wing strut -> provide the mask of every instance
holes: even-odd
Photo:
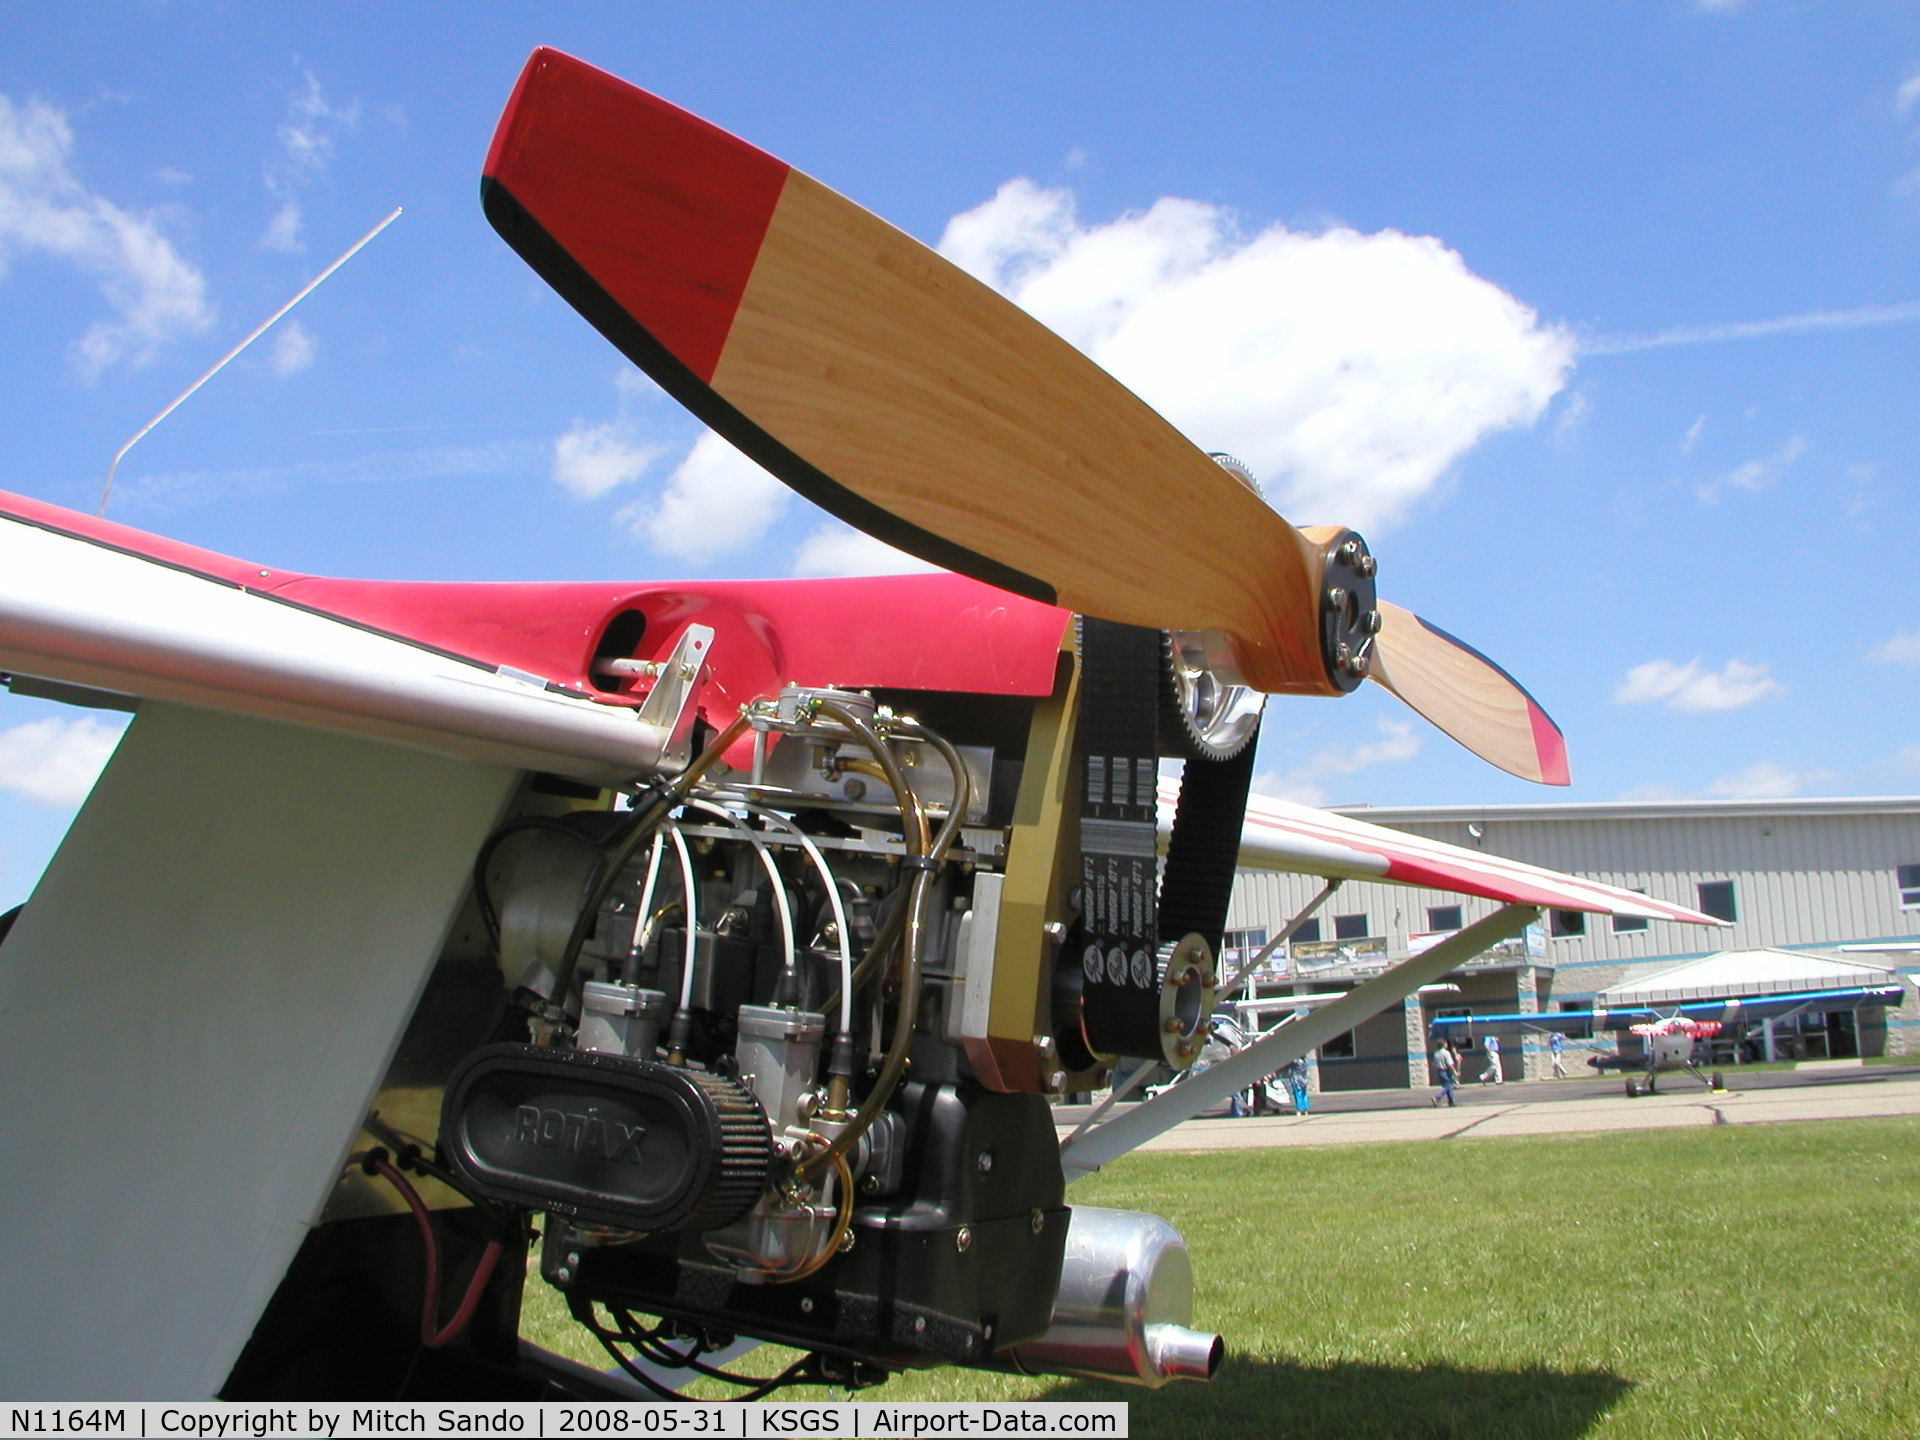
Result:
[[[1062,1149],[1062,1165],[1069,1182],[1096,1170],[1199,1113],[1229,1095],[1256,1082],[1319,1045],[1348,1030],[1504,940],[1515,936],[1540,916],[1538,907],[1512,903],[1415,957],[1356,987],[1341,999],[1280,1027],[1238,1054],[1136,1106],[1126,1114],[1071,1139]]]
[[[1289,940],[1307,920],[1320,910],[1325,903],[1344,883],[1343,877],[1331,877],[1326,880],[1321,890],[1258,952],[1239,966],[1230,982],[1220,987],[1217,993],[1219,1001],[1226,1001],[1263,965],[1279,946]]]

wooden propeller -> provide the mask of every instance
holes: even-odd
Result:
[[[1505,673],[1407,613],[1371,607],[1372,560],[1351,533],[1299,531],[1092,361],[999,294],[844,197],[711,124],[567,55],[543,47],[531,56],[499,125],[484,171],[483,198],[490,221],[544,279],[690,411],[787,484],[848,523],[934,563],[1045,602],[1129,624],[1228,636],[1243,682],[1270,693],[1339,694],[1353,689],[1383,657],[1394,693],[1477,753],[1527,779],[1566,783],[1558,731]]]

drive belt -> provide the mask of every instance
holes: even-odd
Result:
[[[1160,1058],[1167,1053],[1159,940],[1199,933],[1217,960],[1226,927],[1256,749],[1252,742],[1229,760],[1186,760],[1163,875],[1156,864],[1159,684],[1166,643],[1161,632],[1089,618],[1080,619],[1081,685],[1077,740],[1084,780],[1081,822],[1083,906],[1081,1011],[1085,1040],[1096,1053]]]
[[[1083,781],[1081,820],[1082,888],[1082,1022],[1087,1043],[1098,1054],[1158,1057],[1162,1054],[1156,920],[1157,687],[1163,644],[1160,632],[1082,616],[1080,623],[1081,680],[1077,738]]]
[[[1159,933],[1170,938],[1196,932],[1206,940],[1217,964],[1228,916],[1257,744],[1251,740],[1239,754],[1225,760],[1186,759],[1161,885],[1158,914]]]

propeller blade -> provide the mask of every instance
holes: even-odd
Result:
[[[482,184],[487,214],[506,240],[603,334],[699,418],[807,498],[878,538],[950,569],[1072,610],[1154,628],[1218,631],[1231,637],[1246,681],[1270,692],[1330,694],[1352,686],[1329,679],[1319,643],[1320,554],[1293,527],[1091,360],[987,286],[845,198],[707,122],[560,52],[542,48],[529,61],[494,139]]]
[[[495,135],[482,179],[486,214],[508,243],[597,329],[697,417],[802,495],[865,532],[934,563],[1028,597],[1125,624],[1226,636],[1240,682],[1268,693],[1338,695],[1355,689],[1369,669],[1374,562],[1357,536],[1341,529],[1298,530],[1091,360],[996,292],[844,197],[712,124],[563,53],[543,47],[530,57]],[[1480,657],[1414,622],[1388,664],[1389,688],[1494,764],[1537,779],[1566,770],[1508,716],[1518,687]],[[1474,659],[1464,664],[1430,652],[1437,644]],[[1559,732],[1527,702],[1555,743]]]
[[[1491,660],[1453,636],[1398,605],[1377,602],[1381,624],[1375,640],[1370,676],[1439,728],[1484,759],[1516,776],[1543,784],[1566,785],[1571,781],[1564,740],[1559,728],[1523,687]]]

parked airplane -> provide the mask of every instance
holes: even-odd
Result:
[[[1642,1093],[1654,1093],[1657,1088],[1657,1076],[1660,1071],[1684,1069],[1713,1091],[1725,1090],[1723,1076],[1716,1070],[1710,1078],[1693,1063],[1696,1042],[1718,1035],[1723,1027],[1718,1021],[1699,1021],[1677,1014],[1659,1020],[1631,1025],[1629,1031],[1644,1041],[1643,1082],[1627,1081],[1627,1092],[1631,1097]]]

